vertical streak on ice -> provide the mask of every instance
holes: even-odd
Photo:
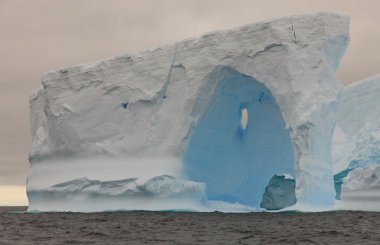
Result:
[[[294,37],[294,39],[295,45],[297,42],[297,41],[295,29],[293,23],[293,17],[291,17],[291,24]]]
[[[165,82],[162,88],[158,93],[157,102],[153,104],[154,108],[154,112],[156,112],[151,116],[150,121],[151,125],[149,129],[150,133],[147,135],[150,135],[146,138],[145,142],[146,141],[145,145],[149,145],[148,141],[149,142],[152,141],[153,132],[154,132],[155,125],[159,119],[157,115],[163,102],[163,100],[167,98],[166,92],[169,85],[171,75],[173,67],[175,63],[177,53],[177,49],[178,47],[176,43],[173,58],[171,62],[167,77]]]
[[[169,70],[167,77],[167,78],[161,91],[160,92],[160,101],[161,101],[167,97],[166,95],[166,91],[169,84],[172,71],[176,58],[177,52],[177,45],[176,43],[174,54]]]

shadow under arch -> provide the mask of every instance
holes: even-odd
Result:
[[[294,155],[289,133],[286,129],[284,120],[279,107],[274,97],[268,88],[254,78],[243,74],[230,68],[224,68],[219,71],[225,74],[221,77],[214,74],[214,80],[203,86],[198,93],[192,114],[196,113],[200,114],[200,118],[191,131],[189,140],[185,149],[183,160],[184,164],[184,173],[189,180],[206,183],[206,191],[209,200],[219,200],[233,203],[237,202],[252,206],[259,207],[264,190],[273,175],[285,173],[294,176]]]

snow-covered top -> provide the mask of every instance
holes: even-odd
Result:
[[[345,25],[349,22],[349,16],[326,11],[313,14],[296,15],[281,17],[275,17],[262,21],[254,22],[233,28],[209,31],[198,37],[190,37],[174,43],[161,45],[157,47],[148,49],[134,53],[126,53],[112,57],[106,58],[98,61],[94,61],[76,65],[72,65],[59,68],[44,73],[44,77],[49,76],[54,76],[55,73],[79,72],[83,69],[89,68],[110,62],[117,61],[120,59],[125,59],[143,57],[152,53],[175,48],[178,44],[183,43],[187,45],[198,44],[200,40],[211,39],[218,36],[218,42],[222,41],[223,36],[232,36],[236,33],[242,32],[253,31],[271,26],[276,27],[278,32],[285,25],[295,30],[295,25],[301,20],[304,24],[308,25],[311,20],[315,18],[325,24],[320,26],[323,30],[325,36],[332,36],[336,34],[338,28],[331,25],[330,19],[334,19],[340,21]],[[309,35],[311,39],[306,41],[312,41],[312,37],[317,39],[323,35],[316,36],[317,32]],[[293,42],[297,38],[297,34],[292,32],[290,35]],[[340,57],[336,57],[336,60],[331,63],[339,64]],[[348,30],[341,30],[342,34]],[[37,90],[32,92],[34,93],[38,91]],[[321,32],[321,29],[317,30]]]

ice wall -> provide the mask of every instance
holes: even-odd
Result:
[[[337,96],[341,88],[335,77],[335,71],[348,43],[349,18],[331,13],[320,14],[286,17],[253,24],[229,30],[215,32],[133,55],[123,55],[98,62],[68,67],[45,73],[42,79],[42,87],[31,95],[31,117],[32,143],[29,154],[31,166],[27,187],[29,196],[36,190],[43,190],[57,184],[84,177],[101,181],[144,177],[144,181],[155,176],[167,174],[179,179],[188,177],[191,181],[192,171],[200,172],[208,167],[186,167],[187,156],[191,156],[193,142],[197,142],[197,133],[201,132],[205,122],[217,121],[214,117],[212,98],[217,98],[228,107],[237,107],[236,103],[218,96],[218,85],[226,81],[226,86],[235,86],[240,80],[230,78],[238,75],[248,80],[247,93],[259,88],[265,91],[261,104],[257,93],[249,94],[249,98],[255,98],[255,103],[247,107],[248,119],[246,130],[241,131],[240,139],[226,138],[227,143],[217,146],[222,147],[243,140],[250,141],[231,148],[234,161],[239,154],[242,158],[235,163],[252,169],[247,172],[258,176],[260,171],[267,172],[270,168],[257,168],[265,157],[261,156],[259,161],[249,164],[245,161],[251,154],[255,160],[257,155],[245,152],[259,142],[273,153],[275,160],[280,158],[275,152],[275,146],[285,142],[284,148],[291,146],[293,153],[284,150],[285,160],[281,162],[269,162],[274,168],[289,168],[293,158],[296,183],[297,200],[306,203],[331,203],[335,195],[331,167],[331,136],[335,123],[337,107]],[[227,119],[236,128],[242,115],[238,111],[233,115],[233,109],[226,109]],[[261,136],[259,141],[250,135],[259,134],[259,128],[272,128],[276,131]],[[247,200],[249,204],[257,202],[243,194],[234,200]],[[210,174],[206,179],[219,178],[219,166],[215,166],[215,175]],[[235,179],[231,191],[238,185],[239,177],[231,174],[228,178]],[[245,100],[239,100],[239,108],[244,106]],[[91,161],[99,155],[103,160]],[[233,168],[223,161],[228,170]],[[241,179],[250,179],[246,173]],[[206,157],[200,160],[207,165]],[[35,209],[44,209],[35,204]],[[244,174],[241,169],[236,174]]]

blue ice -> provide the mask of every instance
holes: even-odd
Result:
[[[289,134],[287,130],[279,107],[270,91],[264,85],[253,78],[240,73],[234,72],[217,84],[206,110],[198,122],[190,138],[184,157],[185,173],[190,180],[205,182],[207,195],[210,200],[219,200],[233,203],[237,202],[248,205],[259,207],[265,188],[273,175],[280,173],[287,173],[294,176],[294,159],[292,146]],[[244,114],[246,114],[246,123],[242,123]]]
[[[354,169],[352,168],[348,168],[334,175],[334,185],[336,193],[335,199],[340,200],[341,200],[341,188],[343,183],[343,179]]]

